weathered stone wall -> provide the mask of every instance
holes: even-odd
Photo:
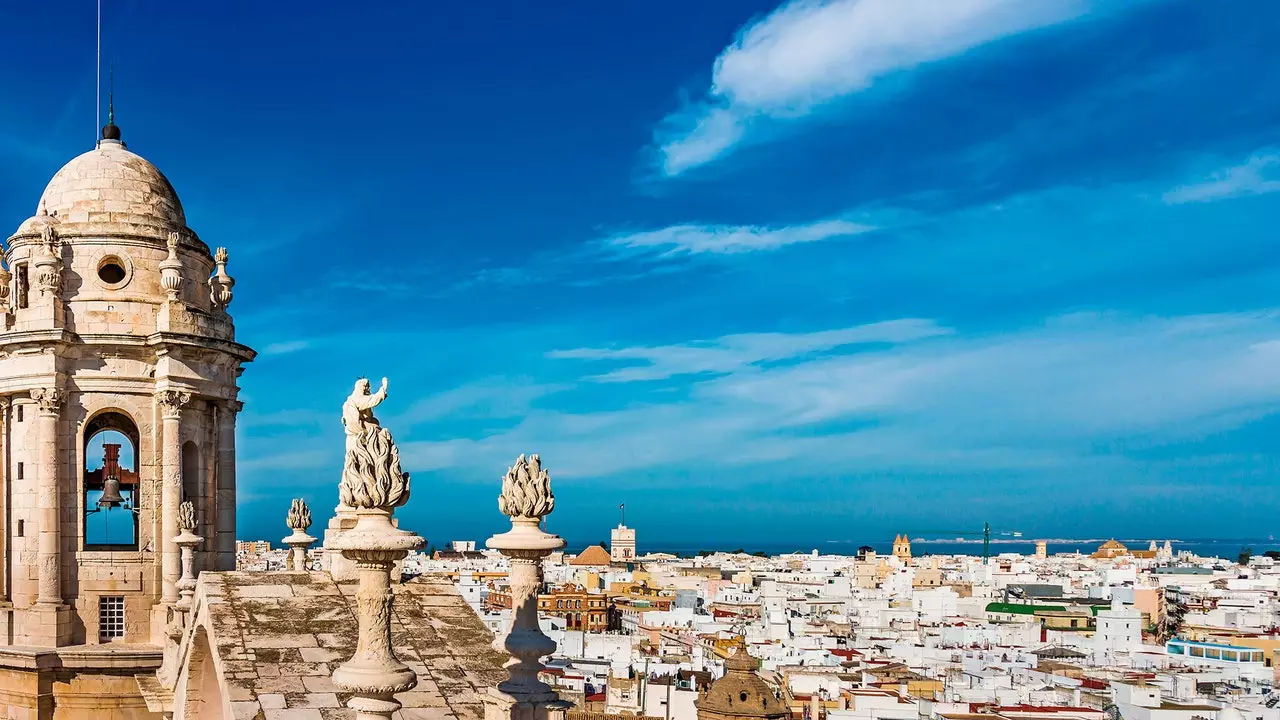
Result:
[[[159,720],[159,715],[148,711],[133,673],[155,668],[159,662],[159,652],[84,653],[76,652],[64,657],[54,651],[4,650],[0,655],[0,716],[14,720]]]
[[[338,720],[354,716],[344,705],[350,697],[334,688],[331,677],[335,668],[352,655],[355,647],[354,583],[336,584],[327,573],[233,573],[202,573],[196,595],[196,623],[207,635],[221,687],[236,717],[254,717],[260,710],[266,720]],[[492,635],[446,577],[418,577],[395,587],[396,598],[392,621],[393,643],[397,656],[418,674],[417,688],[395,696],[404,706],[400,713],[404,720],[480,720],[484,715],[481,694],[507,676],[501,665],[507,657],[492,648]],[[204,661],[191,651],[179,681],[179,695],[202,674],[189,668],[191,660]]]

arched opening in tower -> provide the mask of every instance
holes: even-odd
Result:
[[[84,510],[84,544],[86,549],[134,549],[138,548],[139,481],[137,469],[138,431],[132,419],[113,410],[93,417],[86,430],[84,444],[83,506]]]

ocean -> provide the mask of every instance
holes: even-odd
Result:
[[[866,545],[885,555],[891,552],[892,542],[874,541],[870,542],[839,540],[780,541],[772,540],[739,543],[723,542],[660,541],[648,542],[642,537],[638,549],[639,553],[660,552],[689,556],[708,551],[732,551],[741,549],[749,553],[764,553],[771,556],[789,553],[808,553],[815,550],[824,555],[854,555],[859,547]],[[1269,550],[1280,551],[1280,543],[1273,538],[1211,539],[1158,538],[1156,543],[1161,547],[1166,539],[1170,540],[1175,553],[1188,551],[1203,557],[1218,557],[1234,561],[1243,549],[1249,548],[1256,555]],[[912,538],[912,553],[916,556],[932,554],[982,556],[983,540]],[[1046,539],[1049,554],[1074,553],[1090,554],[1109,538],[1073,539]],[[1036,538],[992,538],[989,551],[993,557],[1002,553],[1034,554]],[[1132,549],[1147,549],[1152,538],[1138,539],[1117,539]]]

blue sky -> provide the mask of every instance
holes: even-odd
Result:
[[[177,3],[105,1],[104,57],[115,63],[117,119],[131,148],[158,164],[178,188],[192,226],[210,245],[230,248],[239,338],[262,353],[244,374],[239,464],[242,536],[279,538],[290,497],[305,496],[322,519],[335,502],[342,447],[338,408],[356,376],[391,377],[391,396],[379,414],[396,436],[415,487],[401,522],[435,542],[484,537],[502,527],[494,499],[504,470],[520,452],[541,452],[560,498],[550,526],[578,543],[604,539],[621,502],[645,541],[881,540],[897,532],[991,526],[1036,535],[1265,536],[1276,531],[1280,389],[1280,65],[1274,62],[1275,3],[1184,0],[875,0],[600,3]],[[93,11],[87,0],[10,8],[2,36],[12,63],[0,77],[0,214],[14,226],[31,213],[48,176],[93,141]]]

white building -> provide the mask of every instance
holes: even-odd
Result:
[[[1142,613],[1131,606],[1125,606],[1119,598],[1113,595],[1111,609],[1098,611],[1096,618],[1096,631],[1094,635],[1094,662],[1103,663],[1113,662],[1117,657],[1126,656],[1141,649]]]
[[[615,562],[633,562],[636,557],[636,530],[621,524],[611,531],[611,560]]]

